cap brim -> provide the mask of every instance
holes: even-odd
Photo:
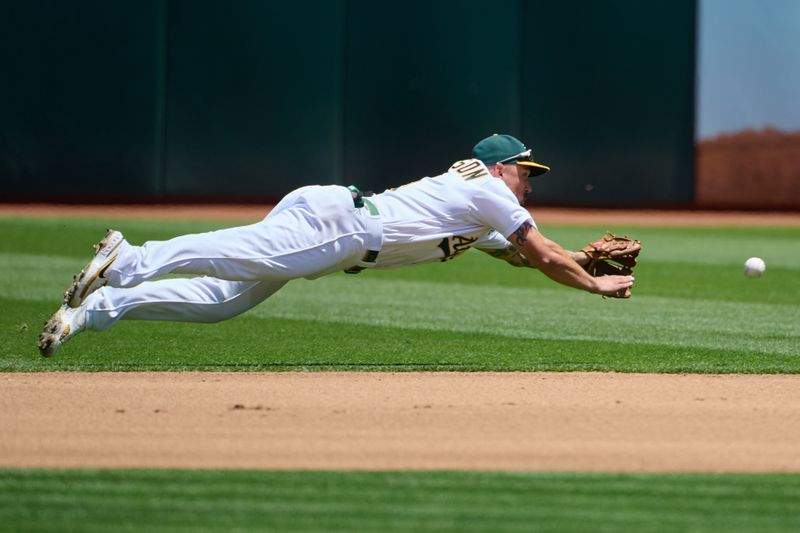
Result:
[[[520,160],[515,163],[518,165],[528,167],[530,170],[530,176],[538,176],[550,171],[550,167],[531,161]]]

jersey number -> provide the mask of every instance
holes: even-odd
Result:
[[[477,239],[477,237],[455,236],[442,239],[437,246],[443,251],[444,256],[440,261],[449,261],[470,248],[470,247]]]

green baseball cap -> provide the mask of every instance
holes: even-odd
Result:
[[[537,176],[545,173],[549,171],[550,167],[541,164],[534,161],[531,154],[531,150],[527,148],[524,144],[513,136],[502,134],[495,134],[482,140],[475,145],[472,152],[474,158],[478,159],[488,166],[494,165],[498,163],[506,164],[512,163],[530,168],[530,176]]]

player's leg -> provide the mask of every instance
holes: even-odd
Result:
[[[279,290],[286,281],[235,282],[206,277],[190,279],[169,279],[143,283],[136,287],[123,289],[108,287],[101,288],[89,295],[79,307],[71,308],[65,304],[51,317],[40,336],[38,345],[42,356],[54,355],[66,341],[85,330],[104,331],[121,319],[164,320],[213,323],[231,318],[250,309]]]
[[[270,280],[257,282],[227,281],[209,277],[159,280],[146,282],[131,288],[104,287],[90,295],[85,302],[87,329],[101,331],[108,329],[121,319],[140,320],[158,320],[213,323],[232,318],[256,306],[283,287],[287,281]]]
[[[125,268],[126,259],[123,253],[123,259],[118,261],[120,252],[127,251],[131,248],[120,231],[109,229],[104,237],[94,247],[95,255],[83,269],[73,277],[73,282],[64,294],[64,303],[73,308],[77,308],[87,296],[99,288],[109,284],[117,287],[134,285],[142,280],[132,281],[126,285],[115,280],[114,270],[108,271],[113,265],[119,270]],[[312,187],[303,187],[292,192],[282,199],[270,212],[266,218],[274,215],[295,204],[302,195]],[[152,276],[143,275],[139,277],[143,279],[157,275],[158,269],[151,271]],[[179,247],[181,243],[174,243]],[[108,278],[109,274],[112,279]]]
[[[368,232],[361,217],[355,216],[351,193],[344,187],[314,187],[301,189],[280,203],[274,213],[255,224],[205,233],[181,236],[167,241],[150,241],[141,246],[133,246],[126,242],[121,244],[117,258],[104,273],[110,286],[117,287],[131,287],[149,279],[169,273],[183,273],[210,276],[231,281],[288,280],[303,277],[314,277],[346,268],[359,261],[364,251],[364,238]]]

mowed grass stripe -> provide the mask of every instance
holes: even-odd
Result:
[[[632,330],[647,328],[649,342],[713,348],[738,348],[769,353],[794,353],[800,317],[800,305],[795,304],[708,300],[700,297],[686,298],[648,296],[645,288],[628,302],[605,300],[550,284],[548,288],[508,288],[474,283],[405,281],[365,274],[360,277],[338,275],[313,282],[295,281],[252,312],[257,316],[359,323],[417,329],[441,329],[453,331],[470,331],[531,338],[557,338],[570,339],[613,338],[618,334],[608,325],[623,322]],[[35,255],[0,254],[0,267],[10,273],[10,281],[0,285],[0,298],[55,302],[71,279],[64,271],[73,272],[83,264],[67,258],[49,258],[43,261]],[[483,263],[484,269],[506,268],[504,264]],[[532,326],[528,328],[509,328],[515,321]],[[535,272],[526,272],[531,276],[543,277]],[[458,264],[451,267],[458,273]]]
[[[86,332],[76,337],[54,358],[40,358],[35,347],[40,325],[25,328],[11,315],[0,315],[0,328],[7,334],[0,338],[0,371],[38,371],[61,370],[79,371],[188,370],[323,370],[524,371],[576,371],[743,373],[800,373],[800,360],[797,356],[676,346],[650,345],[643,339],[623,337],[615,341],[514,338],[488,334],[435,330],[413,330],[394,327],[276,318],[263,319],[248,315],[218,324],[204,325],[180,323],[124,321],[105,333]],[[49,311],[50,305],[20,301],[0,300],[0,304],[24,316],[43,316]]]
[[[800,496],[800,475],[613,474],[450,472],[295,472],[99,470],[22,470],[0,469],[0,522],[6,530],[100,530],[104,528],[157,531],[191,530],[268,530],[277,528],[301,531],[580,531],[791,531],[800,527],[796,505]]]
[[[770,267],[798,269],[797,258],[800,254],[800,228],[777,228],[711,227],[683,228],[631,227],[627,232],[633,237],[642,240],[643,244],[642,260],[646,262],[717,266],[735,265],[741,266],[747,257],[758,256],[766,259]],[[571,249],[580,249],[591,235],[599,233],[601,228],[569,227],[554,226],[542,228],[542,232]]]
[[[80,259],[61,256],[42,256],[30,254],[18,254],[0,253],[0,272],[4,273],[0,281],[0,298],[57,303],[61,294],[67,289],[72,281],[72,276],[76,274],[84,267],[90,256]]]
[[[340,322],[417,329],[455,331],[534,339],[597,340],[618,340],[623,333],[653,344],[753,351],[763,353],[796,354],[800,333],[797,322],[800,317],[800,306],[736,303],[641,296],[629,301],[606,300],[568,289],[515,289],[455,284],[353,280],[341,276],[303,283],[290,284],[270,299],[268,303],[253,310],[253,316]]]
[[[623,333],[652,345],[677,346],[748,351],[756,353],[786,355],[796,354],[800,339],[800,305],[708,301],[700,299],[669,298],[639,295],[629,301],[604,300],[584,293],[558,287],[531,289],[373,279],[337,275],[311,282],[303,280],[290,283],[266,302],[250,311],[247,316],[395,327],[418,330],[436,330],[532,339],[594,340],[618,340]],[[51,301],[61,292],[36,274],[37,284],[31,286],[20,283],[4,286],[0,296],[8,299],[42,299]]]
[[[756,280],[743,277],[741,265],[714,266],[710,265],[695,266],[678,263],[648,261],[637,267],[635,296],[664,296],[689,300],[698,299],[725,302],[758,303],[800,305],[800,263],[794,268],[778,268],[770,265],[765,278]],[[364,280],[396,282],[404,281],[467,285],[471,287],[514,287],[522,289],[551,289],[559,287],[542,274],[530,269],[512,268],[477,251],[471,251],[453,262],[384,271],[369,271],[356,276],[348,276],[360,282]],[[70,283],[73,275],[83,267],[91,254],[76,257],[0,252],[0,271],[5,272],[0,282],[0,297],[44,301],[53,301]],[[354,284],[354,291],[360,287]]]

